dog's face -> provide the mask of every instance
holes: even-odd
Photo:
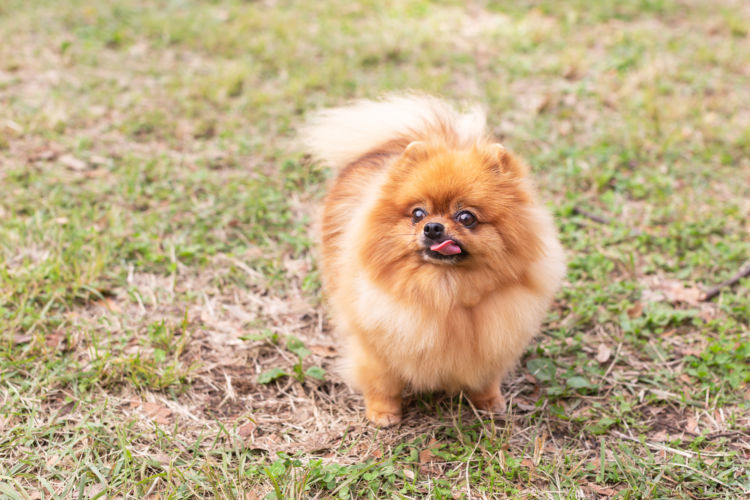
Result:
[[[518,277],[527,263],[538,255],[540,245],[528,207],[533,203],[525,179],[525,167],[498,144],[479,145],[470,150],[451,150],[422,143],[412,143],[391,167],[381,196],[369,215],[362,249],[364,262],[376,270],[376,274],[392,272],[407,267],[415,272],[434,272],[435,267],[453,269],[455,273],[485,270],[492,276]]]

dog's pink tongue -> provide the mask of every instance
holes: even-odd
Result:
[[[456,245],[454,241],[450,240],[445,240],[445,241],[431,246],[430,249],[443,255],[455,255],[461,253],[460,247]]]

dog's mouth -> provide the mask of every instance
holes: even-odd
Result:
[[[434,244],[429,247],[430,251],[438,253],[444,256],[451,256],[461,254],[462,250],[452,239],[447,239],[439,243]]]
[[[425,244],[424,253],[425,257],[432,259],[444,261],[453,261],[465,258],[468,254],[459,241],[451,239],[446,239],[439,242],[432,242],[432,240],[427,240],[423,243]]]

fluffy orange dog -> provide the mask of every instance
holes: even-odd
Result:
[[[538,201],[525,165],[501,145],[492,142],[485,132],[485,115],[475,109],[463,115],[439,99],[418,95],[398,95],[317,113],[303,132],[304,141],[314,155],[340,171],[325,200],[320,232],[321,270],[334,324],[345,340],[345,356],[349,377],[364,394],[367,417],[377,425],[393,425],[401,420],[401,392],[407,385],[418,391],[467,391],[473,403],[480,409],[502,411],[506,405],[499,389],[502,378],[516,363],[537,332],[565,271],[564,257],[551,216]]]

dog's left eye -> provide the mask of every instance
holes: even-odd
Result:
[[[427,214],[424,210],[420,208],[417,208],[412,211],[412,222],[415,224],[423,219],[427,216]]]
[[[467,227],[471,227],[476,224],[477,220],[474,214],[468,211],[462,211],[456,215],[456,220],[461,224]]]

